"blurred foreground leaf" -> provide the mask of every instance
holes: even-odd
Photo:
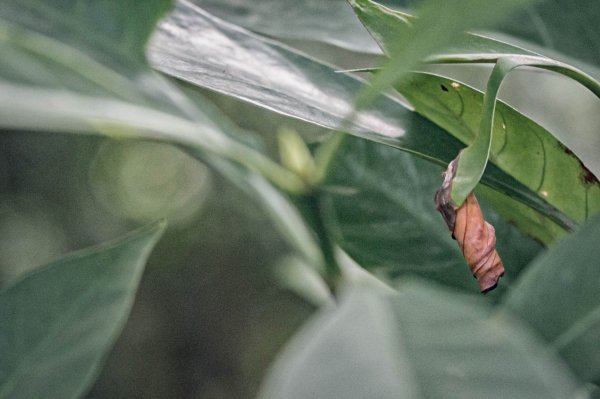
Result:
[[[99,372],[104,357],[119,334],[128,316],[147,258],[163,231],[165,223],[157,223],[143,228],[115,242],[98,248],[81,251],[37,270],[0,292],[0,398],[75,398],[84,394]]]
[[[344,295],[337,307],[331,306],[323,310],[293,339],[274,364],[263,388],[260,399],[325,398],[329,399],[398,398],[560,398],[573,397],[579,386],[562,362],[543,348],[533,335],[508,317],[490,315],[489,309],[478,303],[471,297],[464,297],[418,283],[405,283],[398,295],[385,295],[364,290],[353,290]]]
[[[508,33],[514,37],[525,40],[527,45],[533,43],[541,47],[559,52],[578,59],[591,65],[600,66],[600,33],[597,28],[600,18],[600,8],[595,0],[554,0],[541,2],[536,5],[527,7],[523,12],[504,22],[499,30],[504,33]]]
[[[318,41],[332,44],[350,50],[374,54],[380,54],[381,52],[366,30],[362,27],[345,0],[312,1],[308,0],[262,0],[258,1],[238,0],[192,0],[192,2],[220,18],[244,27],[250,30],[271,36],[281,38]]]
[[[590,381],[600,381],[600,295],[600,246],[597,241],[600,236],[600,216],[596,216],[574,233],[536,259],[513,287],[505,302],[505,307],[514,312],[536,329],[567,362],[581,378]]]
[[[146,62],[145,45],[157,21],[170,6],[169,0],[154,0],[147,2],[110,0],[99,2],[89,0],[78,2],[24,0],[23,2],[0,2],[0,127],[61,133],[97,133],[119,138],[154,139],[181,146],[196,158],[208,163],[244,190],[253,192],[253,198],[281,205],[277,212],[268,212],[277,226],[281,226],[292,244],[313,264],[318,264],[319,260],[315,250],[311,249],[311,236],[291,206],[272,186],[265,195],[266,178],[289,192],[302,188],[299,179],[256,150],[238,140],[235,134],[226,134],[230,124],[215,117],[212,108],[205,113],[201,101],[189,99],[174,85],[151,69]]]
[[[466,30],[488,28],[497,24],[511,14],[537,0],[505,0],[483,3],[477,0],[455,0],[451,1],[435,0],[422,0],[416,10],[416,17],[406,24],[408,17],[379,6],[381,11],[377,14],[361,13],[362,9],[370,11],[379,5],[368,0],[348,0],[377,41],[385,35],[391,36],[384,47],[389,58],[381,72],[372,79],[372,88],[363,92],[358,101],[360,105],[371,101],[379,92],[401,81],[407,73],[415,68],[430,56],[439,52],[462,38]],[[392,27],[394,17],[402,21],[397,24],[397,28]]]

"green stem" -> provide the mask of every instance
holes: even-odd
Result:
[[[315,184],[318,185],[322,184],[327,178],[331,170],[331,166],[340,147],[346,142],[347,134],[337,131],[324,143],[318,148],[315,157],[316,168],[315,175]]]
[[[515,64],[519,64],[515,67],[525,66],[548,70],[562,75],[571,79],[579,83],[588,89],[600,99],[600,82],[581,70],[568,64],[542,56],[526,55],[508,55],[501,58],[509,59]],[[428,59],[426,63],[433,64],[459,64],[482,63],[497,63],[499,58],[491,57],[480,58],[476,57],[471,58],[456,56],[435,56]]]
[[[341,269],[337,261],[335,254],[335,242],[332,240],[325,223],[325,216],[323,206],[323,198],[322,193],[318,190],[316,190],[300,198],[299,202],[300,206],[313,229],[316,235],[325,263],[325,274],[324,279],[331,291],[335,296],[342,278]]]

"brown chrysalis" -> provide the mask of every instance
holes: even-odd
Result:
[[[495,231],[492,225],[485,221],[479,205],[475,195],[471,192],[463,204],[459,208],[454,204],[450,197],[452,182],[454,178],[459,158],[458,157],[449,164],[448,168],[444,173],[444,180],[441,187],[436,193],[435,198],[436,208],[442,215],[454,239],[456,239],[472,273],[479,283],[481,292],[485,293],[495,288],[500,278],[504,273],[504,268],[496,247]]]

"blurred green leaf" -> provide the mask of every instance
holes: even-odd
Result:
[[[192,2],[218,17],[253,31],[279,38],[319,41],[335,45],[349,50],[373,54],[380,54],[380,50],[348,6],[345,0],[312,1],[308,0],[262,0],[258,1],[238,0],[192,0]]]
[[[128,69],[137,66],[142,68],[145,62],[144,49],[140,44],[146,42],[159,18],[170,8],[172,0],[149,0],[142,3],[130,0],[117,2],[108,0],[99,1],[79,0],[53,1],[40,2],[35,0],[23,0],[18,2],[3,2],[0,6],[0,12],[2,24],[2,39],[17,44],[34,44],[27,39],[34,40],[34,34],[44,37],[57,37],[63,43],[73,48],[82,48],[92,58],[105,64],[118,64]],[[20,27],[30,30],[29,34],[18,37]],[[124,65],[124,60],[130,61],[129,65]],[[135,20],[130,17],[136,15]]]
[[[600,247],[597,242],[600,235],[600,216],[596,216],[558,244],[536,259],[528,268],[506,298],[504,306],[528,322],[542,336],[550,342],[552,348],[559,352],[580,377],[586,381],[600,378],[600,298],[598,294],[600,290]]]
[[[170,122],[175,126],[185,124],[178,119],[199,115],[161,79],[155,76],[145,62],[144,45],[159,18],[167,9],[171,2],[158,0],[142,4],[134,1],[75,2],[53,1],[42,3],[27,0],[18,2],[3,2],[0,6],[0,46],[3,56],[0,62],[0,105],[0,120],[3,126],[9,127],[67,131],[110,131],[120,126],[124,130],[120,135],[139,135],[139,129],[151,132],[160,131],[160,126]],[[130,15],[138,15],[133,22]],[[169,118],[161,122],[159,116]]]
[[[333,67],[311,59],[284,46],[255,35],[243,29],[220,20],[188,2],[178,2],[173,13],[161,23],[150,45],[149,54],[152,65],[160,71],[188,82],[238,98],[283,114],[331,129],[339,129],[353,108],[354,95],[365,86],[364,82],[346,73],[340,73]],[[404,107],[400,102],[384,97],[368,110],[363,110],[347,128],[352,134],[403,147],[433,159],[447,158],[450,154],[448,148],[458,149],[460,144],[432,124]]]
[[[532,334],[507,316],[490,315],[489,309],[470,297],[462,297],[437,288],[415,283],[405,283],[398,295],[388,295],[364,290],[353,290],[343,296],[338,306],[325,308],[292,341],[274,364],[259,397],[263,399],[320,398],[334,399],[373,398],[563,398],[573,397],[578,387],[568,370],[556,357],[544,350]]]
[[[390,8],[376,2],[369,0],[349,0],[349,2],[358,17],[374,38],[385,53],[390,55],[397,44],[398,38],[407,34],[411,26],[411,21],[415,20],[412,15]],[[470,33],[461,34],[456,40],[454,40],[448,45],[440,49],[443,54],[450,53],[459,53],[468,54],[472,53],[505,54],[535,54],[519,47],[483,36]]]
[[[365,83],[349,74],[336,71],[332,66],[320,63],[274,42],[261,38],[241,28],[217,19],[199,8],[186,2],[179,2],[175,10],[160,26],[150,46],[150,57],[153,64],[160,71],[191,83],[223,93],[286,115],[332,129],[342,129],[354,135],[393,146],[445,165],[459,152],[461,143],[429,121],[410,111],[400,102],[381,95],[370,108],[359,111],[350,123],[345,119],[353,109],[354,96],[365,87]],[[569,225],[569,220],[529,189],[495,167],[489,167],[482,181],[497,191],[508,195],[561,223]]]
[[[529,6],[521,13],[515,15],[501,24],[500,31],[535,44],[547,49],[552,49],[590,64],[600,66],[600,34],[597,29],[600,18],[600,10],[595,0],[553,0],[543,2],[534,6]]]
[[[237,140],[237,133],[225,134],[231,124],[221,122],[212,109],[205,113],[198,98],[191,100],[148,66],[144,54],[145,44],[157,21],[171,4],[162,0],[140,3],[136,1],[48,1],[42,4],[32,0],[19,2],[1,2],[0,10],[0,127],[67,133],[99,133],[118,138],[127,137],[159,140],[182,146],[195,157],[210,163],[238,185],[246,185],[245,190],[254,191],[254,197],[282,203],[285,198],[273,199],[280,194],[273,190],[263,195],[264,177],[290,191],[301,190],[304,184],[296,177],[256,150]],[[288,214],[295,211],[290,205],[282,215],[283,207],[269,214],[278,226],[284,226],[286,234],[298,231],[291,243],[302,251],[312,245],[306,228],[297,229],[299,216]],[[225,159],[239,163],[253,171],[260,171],[263,176],[255,176],[234,165],[226,165]],[[315,251],[302,252],[312,264],[315,259]]]
[[[83,394],[98,374],[104,357],[119,334],[128,316],[145,263],[151,251],[164,229],[164,223],[155,223],[115,242],[98,248],[81,251],[37,270],[0,292],[0,398],[76,398]]]
[[[156,139],[212,152],[260,171],[272,181],[289,191],[301,190],[302,184],[298,179],[258,152],[234,140],[177,89],[149,68],[144,57],[145,43],[155,24],[166,8],[165,1],[141,5],[131,0],[124,3],[112,0],[99,3],[87,1],[68,6],[59,1],[49,2],[43,7],[36,8],[27,2],[2,3],[0,22],[0,50],[3,55],[0,65],[0,125],[11,128],[32,129],[58,132],[99,132],[111,136]],[[130,24],[126,12],[144,8],[138,17],[143,22]],[[41,24],[40,17],[48,15]],[[100,19],[95,10],[105,18]]]
[[[478,286],[471,274],[456,243],[433,205],[433,197],[440,184],[442,168],[392,148],[367,141],[348,137],[333,162],[329,178],[323,188],[326,196],[328,226],[339,245],[364,267],[391,277],[412,274],[434,279],[447,285],[464,288],[474,292],[480,292]],[[521,234],[483,203],[487,219],[496,227],[498,249],[506,267],[506,278],[501,281],[500,289],[511,279],[515,278],[523,267],[529,263],[541,248],[539,244]]]
[[[390,58],[386,63],[381,73],[374,77],[371,88],[363,92],[357,101],[360,106],[370,103],[380,91],[388,88],[392,85],[399,82],[407,73],[416,67],[430,56],[440,51],[463,37],[465,31],[472,29],[486,28],[495,25],[517,10],[537,0],[502,0],[483,4],[477,0],[457,0],[451,1],[425,0],[419,3],[416,13],[417,18],[411,21],[410,26],[406,23],[406,17],[383,8],[380,16],[372,18],[370,14],[368,20],[361,16],[361,21],[376,25],[382,22],[383,26],[375,30],[367,24],[367,28],[373,33],[376,40],[381,39],[381,33],[389,29],[394,16],[405,21],[398,24],[398,28],[388,33],[392,39],[386,41],[386,52]],[[362,5],[369,9],[373,8],[373,3],[368,0],[349,0],[350,4],[357,8]]]

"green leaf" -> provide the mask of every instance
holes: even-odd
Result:
[[[2,5],[0,21],[0,50],[3,55],[0,65],[0,125],[11,128],[32,129],[48,131],[101,133],[118,137],[130,137],[162,140],[217,154],[261,172],[284,189],[294,192],[302,190],[302,182],[266,157],[226,135],[208,116],[178,90],[148,67],[144,55],[145,43],[155,23],[165,10],[165,2],[155,1],[142,5],[132,0],[95,2],[89,0],[69,6],[56,0],[38,10],[27,1]],[[139,10],[140,22],[133,22],[126,12]]]
[[[489,158],[492,143],[494,118],[498,94],[501,85],[507,75],[516,68],[527,66],[553,70],[572,77],[585,85],[598,96],[600,96],[600,84],[590,77],[570,66],[551,60],[540,57],[526,56],[507,56],[498,59],[489,78],[483,101],[479,131],[474,141],[462,152],[452,187],[452,199],[458,205],[462,204],[471,191],[473,191],[483,174]]]
[[[353,110],[354,95],[365,86],[364,82],[346,73],[338,73],[334,67],[318,62],[279,44],[265,39],[216,18],[198,7],[186,2],[179,2],[171,15],[160,24],[150,46],[150,60],[156,69],[179,79],[229,95],[292,117],[316,124],[331,129],[339,128],[348,114]],[[396,101],[386,97],[379,100],[373,107],[360,113],[348,128],[351,133],[408,149],[434,159],[446,158],[450,155],[448,148],[458,149],[459,143]]]
[[[552,0],[528,7],[521,13],[506,21],[500,26],[500,30],[513,36],[559,52],[596,66],[600,65],[600,34],[597,28],[600,18],[600,10],[595,0]]]
[[[527,43],[527,49],[514,43],[519,41],[511,38],[499,39],[476,33],[467,32],[458,37],[454,41],[425,59],[429,63],[496,63],[499,59],[508,57],[523,65],[532,66],[553,71],[571,78],[577,81],[589,89],[598,96],[600,92],[600,69],[564,55],[545,49],[536,49],[537,52],[530,50],[531,46]],[[398,37],[408,35],[411,30],[411,15],[390,9],[370,0],[355,0],[351,2],[358,16],[385,52],[391,56],[393,45],[398,41]],[[571,32],[571,28],[566,31]]]
[[[406,283],[397,296],[355,289],[343,296],[338,306],[323,309],[288,345],[273,366],[260,395],[261,399],[325,398],[329,399],[388,398],[571,398],[579,388],[568,370],[556,357],[544,350],[534,336],[509,317],[490,314],[489,309],[471,297],[461,297],[421,283]]]
[[[273,212],[268,213],[291,241],[311,263],[315,258],[314,244],[306,227],[298,228],[299,217],[290,205],[282,205],[287,200],[274,190],[265,190],[266,183],[262,176],[242,170],[237,164],[241,164],[252,171],[256,171],[285,190],[293,192],[303,189],[303,183],[296,177],[256,150],[241,142],[237,134],[228,135],[224,131],[235,129],[198,97],[191,99],[148,66],[144,54],[145,44],[157,21],[168,8],[170,1],[156,0],[141,3],[135,0],[117,1],[45,1],[26,0],[17,2],[1,2],[0,8],[0,127],[46,131],[54,133],[97,133],[119,138],[136,138],[160,140],[181,146],[195,157],[208,162],[236,184],[254,193],[253,197],[281,205]]]
[[[372,87],[362,93],[357,102],[361,106],[372,101],[379,92],[398,82],[410,71],[416,67],[429,56],[440,51],[462,37],[465,31],[471,29],[486,28],[496,24],[513,12],[533,1],[506,0],[486,3],[484,7],[478,0],[459,0],[453,1],[427,0],[420,3],[416,13],[417,17],[408,24],[406,16],[383,7],[379,7],[380,15],[372,15],[379,10],[373,10],[377,5],[368,0],[349,0],[350,4],[359,10],[359,17],[371,32],[376,40],[382,40],[383,36],[388,37],[383,46],[390,58],[380,73],[372,81]],[[390,28],[395,19],[402,20],[396,29]]]
[[[108,1],[97,2],[89,1],[51,1],[40,4],[36,1],[26,0],[18,2],[3,2],[0,6],[0,49],[3,55],[0,65],[1,105],[0,121],[6,127],[93,131],[121,125],[129,126],[129,130],[142,130],[157,131],[149,126],[159,115],[173,113],[168,124],[192,111],[183,99],[176,99],[172,89],[153,74],[146,64],[143,50],[149,35],[158,19],[166,10],[169,2],[156,0],[142,4],[131,0],[122,2]],[[140,15],[133,22],[130,15]],[[32,108],[39,110],[32,114]]]
[[[280,38],[317,41],[332,44],[349,50],[373,54],[380,54],[379,48],[362,26],[344,0],[313,1],[309,0],[261,0],[257,1],[237,0],[193,0],[192,2],[214,15],[225,20],[253,31]]]
[[[600,211],[600,185],[594,175],[584,167],[579,159],[546,130],[505,103],[498,101],[496,105],[496,114],[493,126],[493,139],[489,160],[536,193],[577,223],[581,223],[591,216]],[[465,143],[472,143],[477,134],[481,122],[483,94],[475,89],[468,86],[443,77],[427,73],[415,73],[412,79],[397,89],[413,104],[416,110],[444,128]]]
[[[0,292],[0,398],[76,398],[84,394],[99,373],[103,358],[110,349],[127,319],[146,260],[165,227],[164,223],[157,223],[143,228],[119,240],[98,248],[81,251],[38,269]]]
[[[170,8],[171,0],[149,0],[142,3],[131,0],[117,2],[111,1],[69,0],[40,2],[35,0],[23,0],[18,2],[3,2],[0,6],[3,40],[6,36],[19,35],[18,27],[28,27],[30,35],[37,34],[41,37],[57,37],[64,44],[74,48],[84,48],[91,58],[103,63],[123,64],[123,58],[131,61],[130,67],[136,62],[143,65],[145,58],[142,44],[146,42],[159,18]],[[20,43],[36,44],[27,40],[32,37],[23,36],[8,38],[16,41],[24,40]]]
[[[600,235],[600,216],[596,216],[555,246],[536,259],[528,268],[506,298],[504,306],[528,322],[567,362],[583,380],[592,380],[600,378],[600,298],[597,294],[600,290],[600,247],[597,242]]]
[[[385,53],[391,55],[399,37],[407,34],[411,26],[411,22],[415,18],[410,14],[404,13],[370,0],[348,0],[357,16],[368,30]],[[440,49],[441,54],[453,55],[463,54],[466,58],[471,54],[488,54],[493,57],[500,55],[514,54],[537,55],[537,54],[517,46],[478,34],[470,33],[464,33]]]
[[[433,197],[440,184],[440,178],[443,168],[386,146],[363,140],[348,137],[332,163],[330,175],[324,186],[327,207],[326,220],[329,229],[339,245],[361,265],[378,275],[383,274],[393,278],[401,275],[414,274],[436,280],[447,285],[464,288],[472,292],[479,292],[479,288],[464,260],[457,243],[452,237],[433,205]],[[506,277],[500,281],[500,292],[509,280],[514,280],[524,266],[528,264],[542,247],[534,241],[524,236],[483,203],[486,217],[496,229],[498,251],[503,259],[506,269]]]
[[[408,109],[401,103],[388,97],[380,96],[371,108],[359,111],[352,122],[345,125],[346,118],[353,108],[354,96],[365,87],[365,83],[349,74],[337,72],[334,67],[316,61],[276,43],[259,37],[214,17],[192,4],[180,1],[172,14],[159,26],[150,48],[150,60],[158,70],[196,85],[208,88],[283,114],[331,129],[343,128],[351,134],[393,146],[445,165],[460,151],[461,143],[450,135]],[[501,193],[507,194],[564,226],[572,226],[571,222],[529,189],[492,166],[484,175],[483,182]]]

